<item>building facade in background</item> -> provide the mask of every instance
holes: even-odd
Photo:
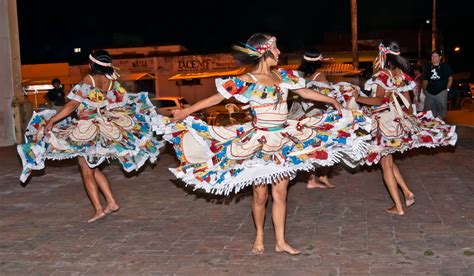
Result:
[[[180,45],[105,49],[112,55],[114,66],[118,67],[120,76],[119,80],[129,93],[145,91],[149,92],[151,97],[178,96],[185,98],[190,104],[216,93],[214,81],[214,77],[243,74],[246,68],[241,68],[231,53],[221,53],[201,55],[189,55],[187,49]],[[59,78],[64,86],[65,91],[69,90],[89,72],[89,64],[79,65],[69,65],[65,63],[58,63],[54,64],[22,65],[23,85],[27,89],[28,98],[36,108],[45,103],[42,94],[46,92],[46,87],[41,85],[49,85],[52,79]],[[325,73],[335,80],[358,82],[358,77],[363,70],[358,70],[352,67],[352,57],[350,52],[330,52],[323,55],[330,60],[324,67]],[[302,53],[290,53],[281,57],[282,67],[296,70],[301,61]],[[375,51],[360,52],[360,62],[371,65],[376,55]],[[347,75],[356,76],[355,78],[346,78]]]

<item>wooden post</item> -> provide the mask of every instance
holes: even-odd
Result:
[[[352,40],[352,50],[353,62],[353,66],[357,69],[359,68],[358,47],[358,37],[357,16],[357,0],[351,0],[351,10]]]
[[[420,65],[421,63],[421,54],[422,50],[421,43],[421,39],[423,24],[421,24],[418,30],[418,57],[417,64]]]
[[[432,51],[435,51],[437,46],[437,29],[436,12],[436,0],[433,0],[432,18]]]

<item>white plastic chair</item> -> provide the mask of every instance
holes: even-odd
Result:
[[[232,103],[228,103],[230,104],[226,104],[225,107],[227,110],[229,114],[230,115],[234,113],[240,112],[238,111],[240,110],[238,106]]]
[[[218,112],[213,112],[208,115],[210,116],[207,116],[207,123],[210,125],[215,124],[215,121],[217,117],[220,113]]]

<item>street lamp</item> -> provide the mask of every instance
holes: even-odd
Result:
[[[454,52],[460,52],[461,51],[461,47],[457,46],[454,48]]]

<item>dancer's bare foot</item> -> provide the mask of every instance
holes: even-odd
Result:
[[[398,209],[394,206],[388,209],[386,209],[387,212],[393,214],[402,216],[403,214],[404,216],[404,211],[402,209]]]
[[[252,253],[256,254],[257,255],[262,255],[264,252],[265,251],[263,243],[263,235],[257,235],[255,239],[254,244],[252,249]]]
[[[89,223],[105,218],[106,214],[103,212],[95,212],[93,216],[88,220],[86,221]]]
[[[106,215],[119,211],[120,207],[115,203],[111,204],[108,204],[106,208],[104,210],[105,215]]]
[[[308,188],[306,189],[314,189],[318,188],[321,189],[325,189],[328,188],[324,185],[317,183],[313,183],[315,184],[311,183],[311,185],[309,182],[306,187]]]
[[[327,176],[320,176],[319,178],[319,182],[320,182],[326,186],[328,188],[334,188],[335,186],[331,184]]]
[[[279,253],[283,252],[292,255],[298,255],[302,253],[298,250],[292,247],[286,243],[281,243],[283,244],[277,244],[275,247],[275,251]]]
[[[311,176],[308,180],[307,185],[307,189],[311,189],[318,188],[324,189],[327,188],[326,186],[321,184],[317,182],[315,177],[313,176]]]
[[[410,194],[406,196],[405,195],[405,199],[406,207],[408,207],[412,206],[415,202],[415,195],[412,193]]]

